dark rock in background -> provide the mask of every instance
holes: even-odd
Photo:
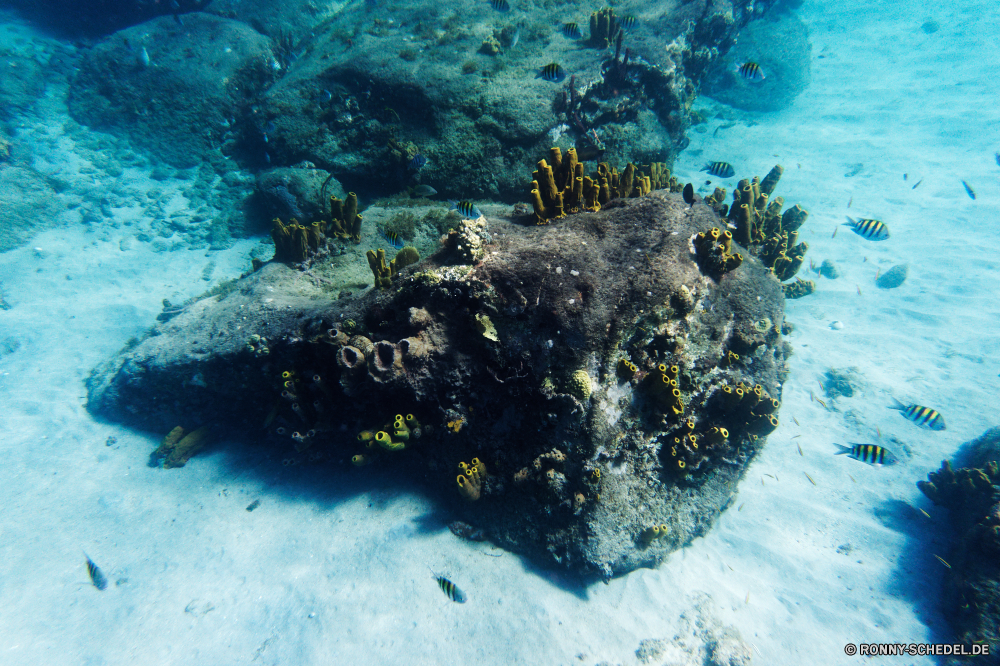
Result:
[[[901,264],[892,267],[887,271],[876,278],[875,282],[877,287],[881,289],[892,289],[901,286],[905,281],[908,275],[908,264]]]
[[[811,76],[811,46],[807,27],[796,14],[782,6],[761,19],[753,21],[742,30],[735,45],[725,57],[714,61],[704,81],[702,93],[720,102],[745,111],[767,112],[778,111],[790,105],[808,86]],[[735,70],[736,66],[747,61],[757,62],[766,74],[765,80],[757,82],[743,80]]]
[[[949,509],[956,541],[947,556],[949,567],[943,570],[942,601],[944,614],[956,632],[956,641],[968,646],[985,641],[993,650],[990,655],[974,657],[977,663],[1000,665],[1000,656],[995,651],[1000,642],[1000,468],[1000,427],[992,427],[976,439],[962,444],[954,460],[954,468],[945,460],[941,469],[929,475],[929,481],[920,481],[917,485],[932,501]],[[969,663],[964,659],[952,657],[943,661],[949,666]]]
[[[501,546],[604,578],[654,564],[707,530],[732,499],[738,481],[766,438],[752,403],[728,403],[723,390],[741,382],[779,399],[787,352],[779,334],[784,315],[781,284],[752,256],[717,281],[701,273],[692,256],[691,236],[721,223],[709,207],[684,205],[679,196],[658,192],[643,198],[614,202],[598,213],[574,215],[549,226],[523,227],[501,218],[464,223],[435,256],[402,272],[388,288],[347,299],[308,273],[271,262],[221,293],[191,303],[137,344],[95,371],[87,384],[92,412],[154,431],[212,425],[289,447],[289,457],[321,461],[379,454],[378,465],[408,465],[457,504],[457,464],[477,458],[487,466],[479,498],[458,511]],[[368,449],[356,439],[361,430],[381,430],[399,414],[413,413],[423,426],[402,451]],[[656,392],[659,364],[677,364],[683,415],[664,407]],[[712,441],[707,433],[714,427],[729,429],[729,440]],[[637,364],[636,374],[619,375],[623,358]],[[666,524],[665,535],[650,539],[651,526]],[[679,451],[673,437],[690,433]]]
[[[321,169],[281,167],[262,172],[256,178],[256,191],[263,199],[270,218],[277,216],[287,222],[293,217],[301,223],[306,223],[330,217],[328,203],[330,195],[344,200],[346,195],[339,182],[331,178],[329,173]]]
[[[224,136],[237,118],[246,116],[246,107],[277,75],[275,55],[270,40],[239,22],[198,13],[189,15],[181,27],[170,17],[160,17],[142,25],[118,32],[99,43],[82,58],[69,101],[70,111],[78,121],[96,128],[112,129],[127,135],[132,142],[172,165],[182,167],[197,165],[219,150]]]

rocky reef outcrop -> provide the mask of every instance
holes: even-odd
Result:
[[[685,203],[679,194],[657,191],[640,198],[610,201],[600,212],[575,214],[547,226],[524,226],[509,218],[480,218],[447,235],[439,252],[396,273],[385,287],[344,299],[292,267],[272,261],[215,295],[197,300],[94,372],[88,383],[91,411],[153,431],[217,426],[285,444],[289,459],[403,465],[420,471],[461,516],[501,546],[603,578],[657,563],[704,532],[730,503],[744,470],[776,426],[787,348],[781,337],[784,299],[780,282],[748,251],[730,271],[702,271],[694,241],[726,227],[709,206]],[[723,237],[717,251],[728,255],[742,248]]]
[[[580,150],[581,159],[600,158],[613,164],[671,163],[685,144],[690,108],[708,66],[733,45],[740,29],[774,3],[703,0],[674,4],[669,10],[619,7],[576,16],[560,5],[492,12],[489,20],[473,21],[462,10],[426,0],[404,3],[354,2],[333,8],[291,3],[276,16],[260,2],[215,2],[205,7],[191,0],[184,14],[160,16],[108,36],[84,55],[70,105],[76,118],[87,125],[118,130],[169,164],[186,167],[220,151],[255,169],[311,162],[363,197],[392,194],[421,183],[450,196],[517,200],[523,187],[518,175],[532,169],[536,155],[553,145]],[[578,20],[578,39],[559,26]],[[550,65],[556,66],[553,76],[539,76]]]
[[[962,445],[953,463],[945,460],[939,470],[928,475],[928,480],[916,483],[921,491],[936,504],[950,509],[956,541],[947,556],[948,567],[944,571],[942,602],[944,611],[956,632],[958,641],[967,645],[984,642],[992,646],[1000,645],[1000,426],[986,431],[978,438]],[[1000,657],[994,653],[987,657],[975,657],[990,665],[1000,663]],[[944,662],[952,666],[967,661],[952,657]]]

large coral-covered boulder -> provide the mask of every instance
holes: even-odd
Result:
[[[277,76],[279,66],[269,39],[242,23],[201,13],[186,15],[182,25],[167,15],[121,31],[101,41],[82,59],[69,101],[71,113],[80,122],[97,128],[112,128],[123,132],[137,145],[174,166],[189,167],[198,164],[211,152],[217,150],[237,117],[242,117],[249,102]]]
[[[601,212],[573,215],[547,226],[521,226],[503,217],[464,222],[432,258],[397,272],[388,287],[352,299],[338,298],[316,279],[316,265],[306,274],[274,262],[241,280],[227,295],[200,299],[94,373],[90,381],[90,410],[164,433],[181,422],[188,428],[213,423],[287,445],[287,455],[419,468],[445,498],[467,497],[459,510],[500,545],[591,574],[610,576],[653,564],[705,531],[731,501],[743,472],[776,424],[787,351],[781,339],[784,300],[780,283],[761,263],[733,243],[724,249],[744,257],[731,271],[703,273],[693,238],[722,224],[709,206],[685,204],[678,194],[656,192],[638,199],[611,201]]]

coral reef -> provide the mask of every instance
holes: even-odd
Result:
[[[621,33],[621,28],[612,8],[606,7],[598,11],[591,13],[589,21],[590,29],[590,36],[588,40],[588,45],[595,48],[601,49],[605,49],[615,42],[616,37]]]
[[[358,213],[358,204],[357,195],[351,191],[343,201],[334,195],[330,197],[330,210],[331,222],[328,226],[332,236],[342,239],[350,239],[356,243],[360,242],[360,237],[362,222],[362,215]]]
[[[803,280],[797,277],[794,282],[782,284],[784,294],[786,299],[796,299],[810,294],[814,292],[816,287],[815,282],[811,280]]]
[[[798,241],[798,230],[808,217],[808,212],[797,205],[781,213],[784,202],[782,197],[770,198],[782,175],[784,169],[778,164],[761,180],[757,177],[741,180],[733,194],[733,204],[725,205],[726,189],[718,188],[703,201],[726,219],[733,232],[714,230],[695,239],[695,246],[703,271],[711,275],[718,276],[738,266],[739,262],[730,250],[732,239],[745,248],[771,270],[780,282],[784,282],[794,277],[803,262],[809,244]],[[811,282],[798,281],[791,285],[784,285],[786,298],[797,298],[812,292],[815,285]]]
[[[1000,643],[1000,427],[994,427],[976,439],[962,445],[954,460],[955,466],[946,459],[938,471],[929,473],[927,481],[918,481],[917,486],[933,503],[949,508],[955,540],[947,556],[948,568],[943,570],[942,593],[943,612],[957,633],[956,641],[968,644],[984,642],[993,645]],[[956,666],[966,662],[958,658],[945,660],[946,666]]]
[[[169,432],[160,445],[151,455],[151,461],[162,460],[162,464],[165,469],[183,467],[190,458],[204,447],[207,443],[209,432],[208,427],[201,427],[185,435],[182,426],[177,426]]]
[[[470,501],[474,501],[479,499],[481,495],[482,484],[486,476],[486,469],[484,464],[474,457],[469,465],[461,461],[458,466],[459,474],[456,480],[459,492],[464,498]]]
[[[537,163],[537,169],[533,171],[530,193],[536,224],[544,224],[567,215],[586,211],[595,212],[612,200],[644,196],[654,189],[673,188],[678,184],[663,163],[655,163],[639,168],[629,162],[621,173],[604,162],[598,164],[597,171],[590,176],[584,176],[584,164],[578,161],[576,148],[570,148],[564,157],[559,147],[551,147],[550,152],[550,163],[543,159]]]
[[[721,230],[714,226],[710,231],[698,233],[693,242],[699,265],[704,273],[717,277],[736,268],[744,261],[741,253],[732,253],[732,233],[728,230]]]
[[[719,280],[706,279],[691,251],[691,241],[701,230],[723,227],[711,207],[685,204],[680,195],[660,189],[548,225],[528,225],[501,214],[466,222],[411,275],[354,298],[337,298],[302,272],[275,261],[246,276],[223,296],[193,302],[139,343],[97,370],[88,383],[90,410],[105,416],[167,429],[182,417],[204,422],[248,424],[276,447],[289,447],[288,461],[349,460],[352,465],[408,465],[433,488],[453,488],[476,503],[477,522],[496,545],[590,575],[604,578],[655,564],[705,531],[728,505],[746,468],[776,425],[787,348],[781,337],[784,302],[780,285],[751,253]],[[387,423],[358,423],[359,415],[384,413],[386,405],[414,405]],[[669,531],[647,545],[640,536],[653,517]],[[266,336],[268,355],[255,354],[252,335]],[[344,430],[360,432],[357,443],[344,442]],[[455,475],[455,460],[475,460]],[[420,415],[420,426],[408,422],[407,411]],[[374,253],[379,272],[392,270]]]
[[[391,285],[392,279],[396,277],[403,268],[419,261],[419,253],[415,248],[408,246],[400,249],[388,264],[385,260],[385,251],[381,248],[370,250],[366,253],[367,260],[374,276],[374,287],[379,288],[386,288]]]

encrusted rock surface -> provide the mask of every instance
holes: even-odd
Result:
[[[678,195],[656,192],[643,198],[612,202],[602,211],[571,216],[552,225],[527,227],[497,217],[468,223],[431,258],[403,270],[390,287],[343,300],[293,269],[273,262],[237,282],[228,293],[198,300],[93,373],[89,383],[89,408],[96,413],[164,433],[180,423],[187,429],[216,423],[247,437],[271,438],[312,459],[381,456],[380,465],[404,465],[423,470],[445,499],[452,498],[463,519],[480,527],[499,545],[593,575],[611,576],[654,564],[708,529],[733,496],[737,482],[775,424],[787,352],[779,333],[784,318],[780,283],[750,253],[738,268],[715,278],[703,274],[695,263],[691,238],[720,222],[707,206],[687,207]],[[397,414],[413,414],[418,422],[403,450],[365,449],[357,433],[387,429]],[[456,484],[459,462],[475,459],[486,465],[479,500],[460,501]],[[470,266],[460,245],[474,235],[482,242],[482,259]],[[589,399],[580,389],[584,373],[591,378]],[[620,371],[623,358],[636,365],[636,371]]]
[[[954,466],[945,460],[940,469],[929,474],[929,481],[918,481],[921,491],[934,502],[950,509],[955,542],[947,556],[949,565],[944,571],[942,589],[943,610],[957,634],[957,641],[967,645],[983,642],[995,647],[1000,641],[1000,466],[1000,427],[993,427],[977,438],[962,445],[955,457]],[[994,652],[988,657],[976,657],[977,661],[986,664],[1000,664],[1000,657]],[[959,658],[948,658],[945,663],[952,666],[968,662]]]

